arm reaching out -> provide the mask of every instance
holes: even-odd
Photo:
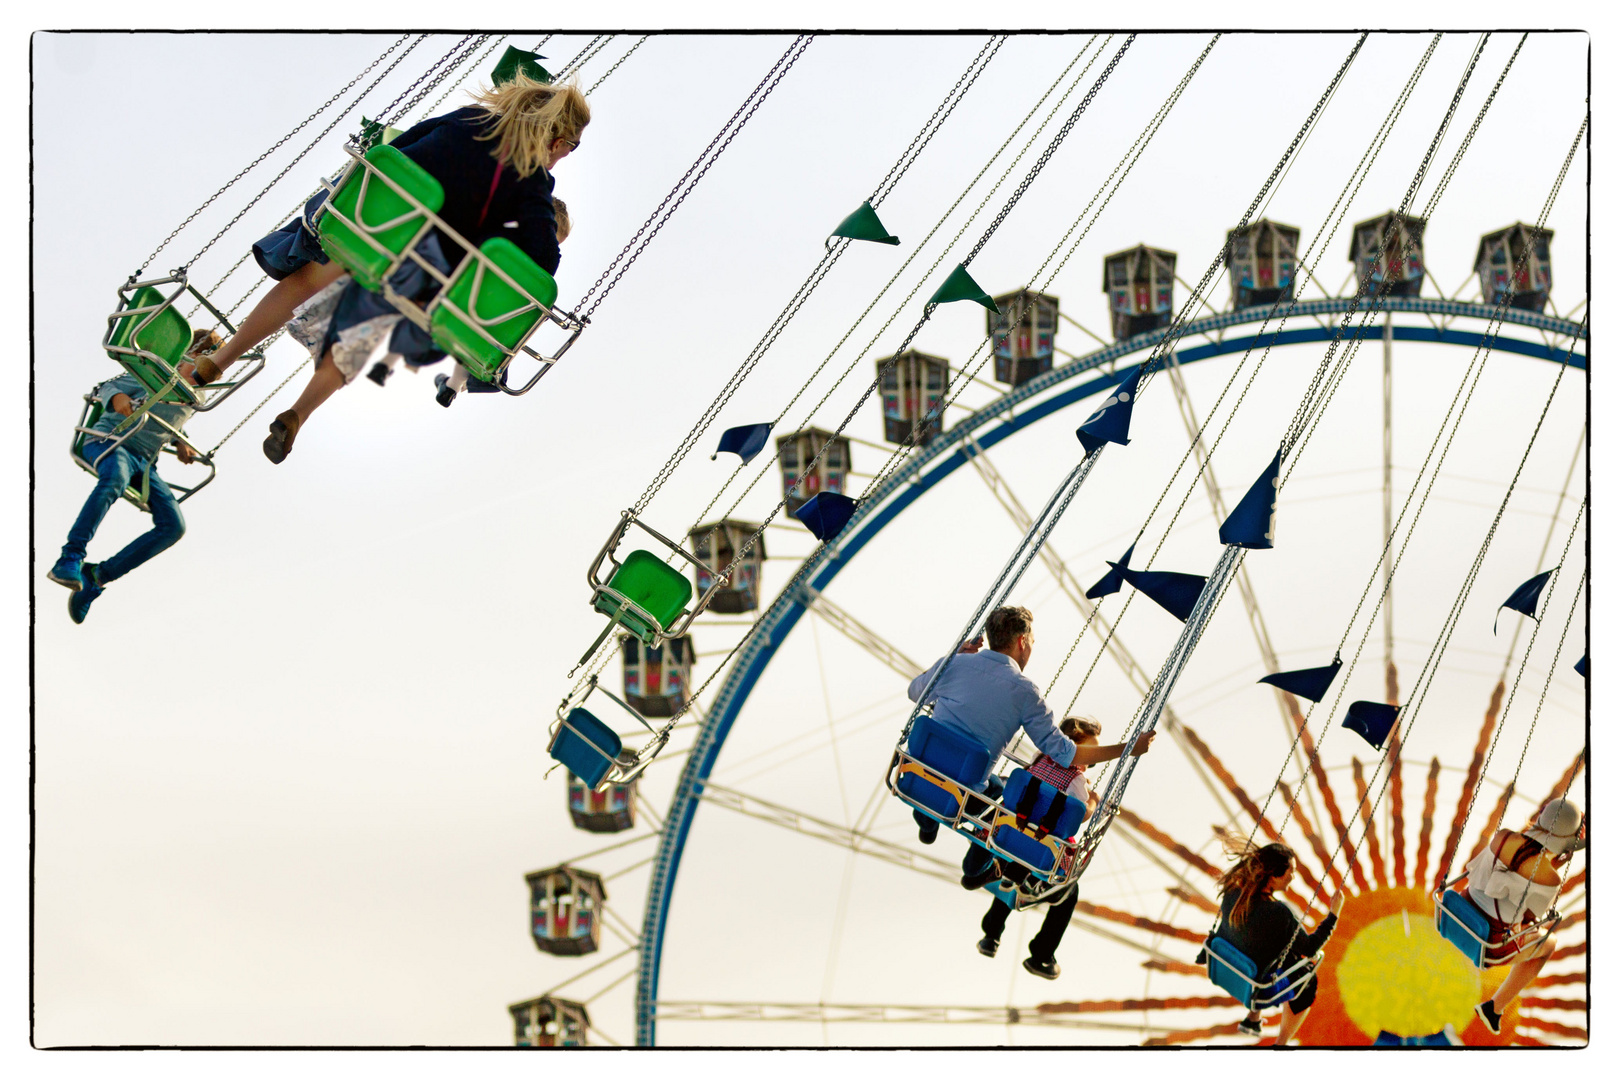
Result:
[[[1105,746],[1087,746],[1079,747],[1075,755],[1075,761],[1087,765],[1103,763],[1122,757],[1128,749],[1124,742]],[[1138,757],[1148,752],[1156,736],[1156,732],[1147,732],[1138,737],[1133,747],[1129,748],[1132,755]]]

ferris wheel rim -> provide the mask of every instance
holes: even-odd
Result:
[[[667,808],[644,904],[635,993],[635,1044],[655,1046],[657,989],[673,884],[702,792],[732,727],[759,680],[812,601],[865,546],[917,499],[984,450],[1079,401],[1106,391],[1119,381],[1118,359],[1158,346],[1174,327],[1139,334],[1075,358],[1017,386],[939,434],[861,500],[846,529],[849,539],[821,546],[810,555],[803,585],[775,596],[712,699]],[[1490,349],[1557,362],[1585,371],[1588,358],[1573,347],[1590,336],[1582,322],[1522,309],[1477,302],[1391,296],[1378,298],[1330,297],[1293,304],[1288,316],[1309,317],[1359,311],[1465,318],[1498,323],[1493,334],[1431,326],[1390,327],[1394,340]],[[1292,345],[1331,341],[1341,330],[1321,325],[1290,330],[1278,328],[1236,338],[1217,338],[1174,351],[1178,366],[1271,344]],[[1278,315],[1275,305],[1262,304],[1209,316],[1186,323],[1179,337],[1210,336],[1235,326],[1269,322]],[[1558,335],[1563,344],[1523,340],[1502,335],[1508,324]],[[1073,387],[1041,397],[1062,384],[1107,366],[1108,371]],[[1356,332],[1359,337],[1375,337],[1369,325]],[[1022,414],[1012,412],[1018,405],[1034,401]]]

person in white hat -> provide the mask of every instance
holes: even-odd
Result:
[[[1466,895],[1486,915],[1491,927],[1483,966],[1494,967],[1511,963],[1513,967],[1492,997],[1474,1009],[1492,1033],[1500,1033],[1503,1012],[1538,974],[1558,945],[1553,934],[1514,936],[1521,929],[1548,914],[1562,886],[1562,870],[1576,852],[1586,846],[1584,815],[1572,801],[1559,797],[1541,808],[1534,824],[1521,833],[1502,828],[1466,867]]]

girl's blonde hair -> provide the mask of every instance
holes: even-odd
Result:
[[[552,201],[554,214],[556,236],[558,243],[563,242],[571,232],[571,218],[566,204],[562,199],[553,197]]]
[[[527,177],[550,164],[550,148],[557,139],[577,143],[582,130],[590,121],[590,108],[583,93],[575,83],[557,84],[541,83],[517,72],[508,83],[481,90],[475,97],[475,103],[494,119],[490,132],[478,138],[499,141],[492,155],[514,168],[521,177]]]

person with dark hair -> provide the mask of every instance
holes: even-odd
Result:
[[[1068,767],[1061,766],[1052,758],[1042,753],[1030,766],[1031,775],[1086,804],[1088,819],[1096,810],[1101,796],[1089,790],[1084,773],[1086,765],[1081,753],[1098,746],[1102,728],[1097,720],[1070,715],[1060,725],[1060,731],[1076,745],[1076,762]],[[1076,884],[1047,899],[1047,911],[1040,930],[1029,942],[1030,956],[1023,961],[1024,968],[1032,974],[1049,980],[1057,978],[1061,970],[1054,957],[1077,903],[1078,893]],[[997,895],[980,923],[984,935],[976,947],[982,956],[994,957],[1012,907]],[[1024,871],[1017,878],[1027,877],[1028,870],[1020,865],[1008,870]]]
[[[1306,933],[1294,911],[1276,895],[1285,891],[1295,875],[1296,854],[1284,843],[1256,846],[1236,834],[1222,833],[1223,848],[1238,861],[1216,881],[1221,901],[1221,919],[1216,933],[1255,962],[1261,983],[1299,960],[1317,954],[1330,936],[1345,902],[1343,892],[1336,893],[1330,903],[1330,914],[1311,932]],[[1313,978],[1287,1003],[1275,1045],[1283,1046],[1295,1035],[1314,1002],[1317,985]],[[1238,1027],[1247,1034],[1260,1035],[1260,1014],[1252,1009]]]
[[[1500,1034],[1502,1014],[1537,975],[1557,947],[1557,938],[1550,932],[1524,940],[1513,937],[1520,928],[1548,914],[1563,884],[1561,869],[1586,845],[1584,817],[1577,805],[1561,797],[1541,808],[1534,824],[1519,832],[1502,828],[1468,865],[1458,888],[1484,914],[1490,928],[1484,959],[1486,968],[1512,964],[1512,968],[1492,997],[1475,1006],[1475,1011],[1493,1034]]]
[[[1074,764],[1078,755],[1083,764],[1111,761],[1127,752],[1125,744],[1081,750],[1060,731],[1036,684],[1023,674],[1033,650],[1033,615],[1024,607],[1003,606],[991,612],[986,622],[987,652],[980,637],[965,643],[956,655],[942,658],[912,681],[907,692],[912,701],[918,701],[938,671],[929,703],[934,721],[990,751],[984,774],[968,787],[999,800],[1004,784],[992,771],[1021,728],[1039,749],[1062,769]],[[963,861],[962,887],[971,891],[1000,876],[993,855],[977,845],[971,845]],[[940,823],[920,810],[914,810],[921,843],[931,844],[937,836]],[[1130,751],[1138,756],[1146,752],[1155,736],[1147,732]]]

